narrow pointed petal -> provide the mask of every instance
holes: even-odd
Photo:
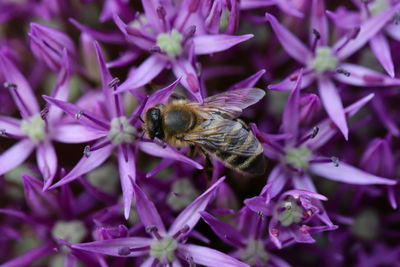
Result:
[[[339,81],[350,85],[359,86],[393,86],[400,85],[400,79],[392,78],[372,70],[358,65],[348,63],[339,64],[341,68],[349,72],[351,76],[346,76],[342,74],[334,74],[335,79]]]
[[[240,9],[243,10],[247,10],[254,9],[258,8],[271,6],[276,4],[276,0],[262,0],[264,1],[256,0],[243,0],[245,1],[240,1]]]
[[[263,69],[262,69],[249,77],[235,84],[228,89],[228,90],[232,90],[242,88],[253,88],[255,85],[264,74],[266,71]]]
[[[185,255],[189,255],[195,263],[203,266],[218,267],[224,266],[237,267],[250,267],[249,265],[238,260],[228,255],[213,249],[206,247],[195,245],[183,244],[179,244],[177,249]]]
[[[25,78],[16,67],[11,60],[10,60],[2,53],[0,53],[0,71],[3,73],[4,81],[16,85],[17,87],[16,89],[11,89],[9,90],[18,108],[21,112],[21,115],[26,119],[32,115],[39,113],[39,105],[29,84]],[[22,99],[23,103],[20,101],[14,92],[14,90],[18,91],[19,95]]]
[[[363,171],[354,167],[343,162],[340,162],[338,167],[335,167],[333,163],[314,163],[310,164],[309,169],[313,174],[318,175],[322,177],[336,181],[341,182],[352,184],[365,185],[378,184],[391,185],[395,185],[397,181],[377,176]]]
[[[49,104],[54,105],[61,109],[71,117],[75,120],[82,125],[90,128],[94,128],[96,130],[109,131],[109,122],[96,114],[92,112],[85,110],[74,104],[64,101],[58,100],[48,96],[44,95],[42,96]],[[84,114],[86,114],[93,118],[96,122],[87,118]],[[78,113],[84,112],[83,113],[77,119]]]
[[[2,267],[10,267],[29,266],[35,261],[55,253],[53,248],[57,249],[57,245],[52,241],[47,242],[40,245],[11,260],[2,263]]]
[[[129,76],[127,80],[121,84],[115,92],[115,93],[119,93],[130,90],[133,90],[147,84],[159,74],[165,67],[167,63],[167,60],[163,58],[159,55],[155,54],[147,58],[138,68],[134,70],[133,74]]]
[[[321,147],[325,144],[337,133],[337,127],[332,127],[332,123],[330,119],[327,119],[316,125],[319,129],[318,136],[317,134],[316,138],[310,139],[304,143],[312,150],[316,150]],[[344,109],[345,115],[348,119],[352,117],[364,106],[374,97],[374,94],[370,94],[352,104]]]
[[[350,56],[357,51],[363,46],[374,36],[381,31],[384,26],[391,20],[395,12],[399,9],[400,5],[397,5],[393,7],[382,12],[377,15],[370,18],[366,21],[360,26],[360,31],[355,39],[351,40],[348,44],[338,51],[336,55],[337,55],[339,59],[344,59]],[[342,39],[338,40],[334,46],[332,47],[335,52],[343,43],[348,37],[344,36]]]
[[[47,190],[47,189],[51,184],[56,173],[57,169],[57,156],[54,147],[52,143],[48,141],[44,141],[40,143],[39,144],[36,151],[36,158],[38,166],[43,178],[44,184],[43,190]]]
[[[139,248],[143,247],[150,246],[153,240],[151,238],[133,237],[127,238],[121,238],[111,239],[86,243],[74,244],[71,245],[72,248],[85,251],[107,255],[118,257],[134,257],[143,256],[149,254],[149,250],[135,251],[132,252],[128,255],[122,255],[118,252],[122,247],[135,248]]]
[[[95,168],[99,166],[110,156],[114,149],[113,145],[109,144],[97,150],[90,152],[90,156],[88,158],[85,154],[74,168],[65,176],[59,181],[55,184],[49,188],[52,189],[60,186],[70,182],[78,178],[82,175],[87,173]]]
[[[238,248],[245,245],[245,237],[237,230],[230,225],[224,222],[217,219],[210,214],[204,211],[203,211],[201,212],[200,213],[201,217],[211,228],[216,235],[226,243],[229,244],[234,247]]]
[[[126,153],[126,159],[121,145],[118,149],[118,161],[120,177],[122,189],[124,206],[124,213],[125,219],[128,219],[131,208],[131,205],[133,197],[133,187],[129,177],[130,176],[134,181],[136,177],[136,172],[135,157],[132,149],[127,146]]]
[[[273,206],[271,205],[266,204],[266,199],[263,197],[258,196],[247,199],[245,199],[244,202],[247,208],[248,208],[254,212],[258,213],[261,212],[265,216],[272,216],[273,212]]]
[[[106,65],[104,57],[100,47],[97,41],[94,41],[93,45],[94,45],[95,50],[99,66],[101,76],[102,86],[102,90],[104,97],[104,102],[110,117],[116,117],[116,109],[115,104],[114,97],[112,92],[113,88],[110,88],[108,85],[113,78],[110,73]]]
[[[187,90],[199,103],[203,103],[203,99],[201,94],[200,85],[197,75],[196,71],[190,62],[186,60],[180,59],[179,59],[173,64],[172,69],[174,73],[177,78],[181,78],[181,83]]]
[[[163,31],[162,22],[159,18],[157,14],[157,8],[162,5],[156,0],[141,0],[142,3],[145,15],[146,15],[147,21],[151,23],[151,25],[155,31],[156,32],[158,33]]]
[[[165,227],[159,214],[154,204],[146,195],[140,188],[132,178],[133,188],[134,192],[136,207],[137,212],[141,222],[144,224],[145,228],[148,228],[156,226],[158,232],[162,234],[162,235],[166,233]]]
[[[320,35],[320,37],[319,44],[322,46],[326,46],[328,42],[328,22],[325,13],[326,8],[323,0],[313,0],[312,3],[311,13],[310,32],[311,33],[313,29],[317,30]],[[310,34],[310,43],[312,44],[314,40],[314,35]]]
[[[318,81],[319,88],[319,92],[321,99],[326,111],[331,119],[336,125],[340,130],[344,136],[345,139],[348,140],[348,129],[343,107],[340,97],[334,84],[330,79],[331,78],[321,77]]]
[[[154,143],[146,142],[140,142],[136,144],[138,145],[138,147],[144,152],[146,153],[157,157],[173,159],[179,161],[183,162],[192,166],[198,169],[203,169],[203,166],[197,162],[181,154],[174,148],[168,145],[166,146],[168,147],[163,148],[158,145]]]
[[[64,47],[62,58],[62,63],[61,68],[58,75],[56,83],[56,86],[52,93],[52,97],[53,97],[59,100],[67,101],[68,99],[70,89],[69,85],[70,77],[70,69],[68,57],[67,52],[67,51]],[[50,106],[49,111],[47,115],[47,117],[50,122],[54,122],[60,118],[62,114],[62,110],[53,106]]]
[[[394,66],[388,41],[387,40],[385,36],[381,33],[379,33],[370,39],[370,44],[373,51],[379,61],[383,67],[390,77],[394,78],[395,73],[394,72]]]
[[[282,81],[276,84],[272,84],[268,85],[268,89],[282,91],[288,91],[293,89],[300,71],[299,69],[288,76]],[[315,80],[315,76],[314,73],[310,73],[306,69],[306,74],[304,74],[301,80],[301,81],[300,89],[303,89],[309,86]]]
[[[400,32],[398,28],[398,25],[394,24],[388,24],[386,27],[386,31],[390,36],[391,37],[395,40],[399,42],[400,42]]]
[[[22,136],[23,134],[21,130],[21,121],[17,119],[11,117],[3,116],[0,115],[0,130],[5,130],[7,134],[8,133],[19,136]]]
[[[273,198],[279,194],[281,192],[285,185],[288,179],[285,170],[283,170],[281,166],[277,164],[271,172],[267,180],[269,184],[270,183],[271,183],[271,187],[269,190],[270,197]]]
[[[182,211],[172,224],[169,229],[168,233],[172,236],[175,234],[185,226],[189,226],[189,233],[194,227],[200,218],[199,212],[204,211],[208,204],[212,199],[214,195],[220,184],[224,181],[225,177],[222,177],[214,183],[210,188],[201,195]]]
[[[350,30],[355,28],[359,26],[362,22],[362,18],[359,11],[350,11],[344,8],[338,8],[338,10],[334,12],[328,10],[326,11],[325,12],[328,18],[332,21],[334,25],[341,29]]]
[[[310,50],[294,35],[290,32],[282,25],[278,21],[272,14],[266,13],[265,15],[281,45],[282,45],[286,52],[297,61],[306,65],[310,58],[312,58],[312,54]]]
[[[143,109],[143,113],[147,111],[148,108],[154,106],[158,104],[163,104],[167,103],[169,98],[173,91],[179,83],[181,79],[182,78],[177,78],[173,83],[162,89],[157,90],[157,91],[150,95],[144,108]]]
[[[0,155],[0,162],[2,162],[2,164],[0,164],[0,175],[2,175],[7,172],[13,169],[23,162],[25,161],[25,160],[31,153],[35,147],[36,146],[31,140],[27,139],[23,139],[5,151]]]
[[[299,124],[300,114],[300,87],[303,74],[303,69],[301,69],[297,78],[296,83],[289,96],[283,115],[282,126],[284,133],[290,133],[293,137],[293,141],[297,139]]]
[[[109,131],[103,131],[92,128],[87,127],[79,124],[61,124],[63,125],[58,125],[54,128],[52,138],[55,141],[63,143],[83,143],[99,139],[108,135]]]
[[[195,52],[196,55],[201,55],[210,54],[218,52],[224,51],[232,47],[253,37],[255,37],[251,34],[248,34],[239,36],[219,34],[215,35],[208,35],[194,36],[193,40]]]

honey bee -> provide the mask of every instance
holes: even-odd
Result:
[[[248,130],[246,125],[237,118],[241,114],[243,109],[259,101],[266,94],[263,90],[255,88],[244,88],[227,91],[204,99],[203,103],[192,102],[185,99],[172,99],[166,104],[159,104],[148,109],[145,114],[144,121],[144,128],[148,137],[153,140],[156,138],[178,148],[186,146],[195,146],[199,147],[206,157],[209,164],[212,162],[209,154],[213,155],[227,166],[235,170],[244,174],[253,175],[263,174],[265,171],[265,162],[263,154],[263,148],[252,132]]]

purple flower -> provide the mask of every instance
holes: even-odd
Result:
[[[355,86],[385,86],[400,85],[400,80],[388,77],[372,70],[355,64],[343,63],[342,61],[352,55],[381,30],[389,21],[399,7],[395,6],[367,20],[358,27],[353,29],[340,39],[331,47],[327,46],[328,35],[326,23],[326,17],[319,15],[325,9],[321,3],[318,10],[314,7],[312,15],[312,31],[315,37],[310,36],[313,40],[311,49],[307,48],[300,40],[279,23],[275,17],[267,13],[266,17],[269,22],[279,41],[288,54],[297,61],[304,65],[304,76],[301,84],[301,88],[307,87],[315,80],[318,82],[319,94],[326,111],[331,119],[341,131],[347,141],[348,137],[348,129],[342,102],[338,93],[336,87],[331,78],[333,78],[343,83]],[[268,88],[275,90],[289,90],[299,75],[299,71],[296,71],[279,84],[271,85]]]
[[[138,237],[133,237],[119,238],[72,245],[73,248],[86,251],[119,257],[138,257],[150,255],[143,264],[153,265],[157,264],[179,264],[180,260],[186,262],[199,264],[209,266],[218,266],[221,264],[226,264],[230,266],[248,266],[235,259],[216,250],[201,246],[188,244],[186,242],[188,236],[200,218],[199,212],[204,211],[206,207],[213,197],[218,187],[223,182],[224,177],[220,179],[182,211],[172,224],[167,232],[154,203],[150,201],[142,190],[132,180],[135,193],[135,199],[137,211],[141,221],[152,238]]]
[[[98,43],[94,43],[100,67],[102,82],[102,92],[103,90],[105,117],[85,110],[74,104],[63,101],[47,96],[43,96],[48,103],[59,108],[72,117],[87,130],[78,134],[86,134],[88,138],[99,139],[94,145],[85,147],[84,154],[82,158],[72,170],[58,182],[50,187],[52,189],[70,182],[78,178],[82,175],[101,165],[112,153],[116,148],[118,155],[118,162],[122,189],[124,200],[124,210],[125,218],[128,219],[133,195],[133,188],[128,176],[136,178],[135,156],[136,150],[132,145],[136,142],[137,147],[145,152],[156,156],[178,160],[189,164],[201,170],[202,166],[196,162],[191,160],[180,154],[176,150],[169,146],[164,149],[153,143],[147,140],[139,141],[138,131],[135,125],[139,120],[140,116],[147,104],[153,105],[170,94],[177,84],[179,80],[155,94],[149,97],[148,101],[143,101],[140,107],[133,113],[129,116],[126,115],[121,96],[113,93],[118,88],[117,79],[112,79],[111,75],[106,67],[104,59]]]

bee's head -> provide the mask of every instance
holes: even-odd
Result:
[[[151,108],[146,111],[145,118],[145,124],[146,132],[150,139],[152,139],[152,140],[156,137],[162,140],[164,139],[163,122],[161,109],[163,108],[163,105],[158,105],[156,106]]]

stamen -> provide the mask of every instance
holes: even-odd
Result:
[[[120,79],[118,77],[114,77],[108,84],[109,89],[110,88],[114,88],[114,86],[118,86],[120,83]]]
[[[183,234],[187,233],[190,229],[190,228],[186,223],[178,232],[173,235],[173,238],[176,239],[182,234]]]
[[[158,240],[162,240],[162,238],[158,232],[158,230],[157,226],[153,225],[155,226],[152,226],[146,227],[146,232],[150,234],[153,234],[156,239]]]
[[[331,159],[331,160],[336,168],[337,167],[339,166],[339,159],[336,157],[332,156]]]
[[[122,247],[119,247],[118,250],[118,255],[125,256],[129,255],[131,252],[130,248],[126,246]]]
[[[126,29],[127,33],[135,37],[142,38],[153,43],[156,41],[152,36],[149,36],[144,34],[138,29],[134,27],[127,27]]]
[[[12,94],[16,97],[16,101],[17,101],[21,104],[21,108],[22,108],[21,112],[23,116],[28,117],[32,115],[32,114],[30,111],[30,110],[22,98],[17,89],[18,87],[16,84],[8,82],[4,82],[4,84],[3,84],[5,88],[10,89],[11,94]]]
[[[319,32],[316,29],[312,29],[312,33],[314,36],[314,40],[312,46],[312,51],[314,54],[317,44],[318,40],[320,40],[321,36]]]
[[[355,28],[349,31],[347,35],[347,38],[340,47],[337,48],[335,52],[337,53],[339,51],[345,47],[349,42],[357,37],[360,31],[360,27],[355,27]]]
[[[88,144],[86,147],[85,145],[84,152],[83,153],[86,158],[89,158],[90,156],[90,154],[91,150],[90,152],[90,147]]]
[[[82,110],[78,111],[75,115],[75,117],[77,120],[81,119],[81,117],[84,112],[84,110]]]
[[[110,126],[85,113],[84,110],[81,110],[79,111],[75,114],[75,118],[79,120],[83,116],[84,116],[88,119],[95,123],[96,124],[97,124],[103,127],[104,128],[108,129],[109,127]]]
[[[279,237],[279,233],[278,229],[274,228],[272,230],[271,228],[271,233],[274,237],[278,238]]]
[[[337,73],[345,75],[347,77],[348,77],[352,74],[351,73],[343,69],[339,68],[337,69],[336,70]]]
[[[162,52],[160,47],[156,45],[152,46],[149,50],[149,53],[162,53],[160,54],[164,53]]]
[[[159,6],[156,11],[157,11],[157,14],[159,18],[162,22],[164,32],[165,31],[166,32],[170,30],[169,28],[169,24],[167,20],[166,19],[166,12],[163,6]]]
[[[312,133],[309,134],[305,136],[298,141],[295,146],[298,147],[300,146],[307,141],[316,137],[319,131],[319,128],[316,126],[314,126],[312,130]]]
[[[258,214],[262,219],[264,219],[264,215],[265,216],[263,212],[262,211],[258,211],[257,215]]]
[[[21,139],[25,137],[22,136],[15,135],[13,134],[7,133],[6,129],[0,129],[0,137],[7,137],[13,139]]]
[[[183,37],[183,43],[184,43],[189,39],[193,37],[196,31],[196,26],[194,25],[189,26],[184,32],[183,35],[184,39]]]
[[[42,120],[46,121],[47,116],[49,112],[49,107],[47,103],[46,102],[45,108],[44,106],[43,110],[40,111],[40,115],[42,119]]]
[[[102,148],[112,143],[111,142],[111,141],[106,138],[104,138],[102,143],[99,143],[92,147],[91,147],[90,151],[92,152]]]

